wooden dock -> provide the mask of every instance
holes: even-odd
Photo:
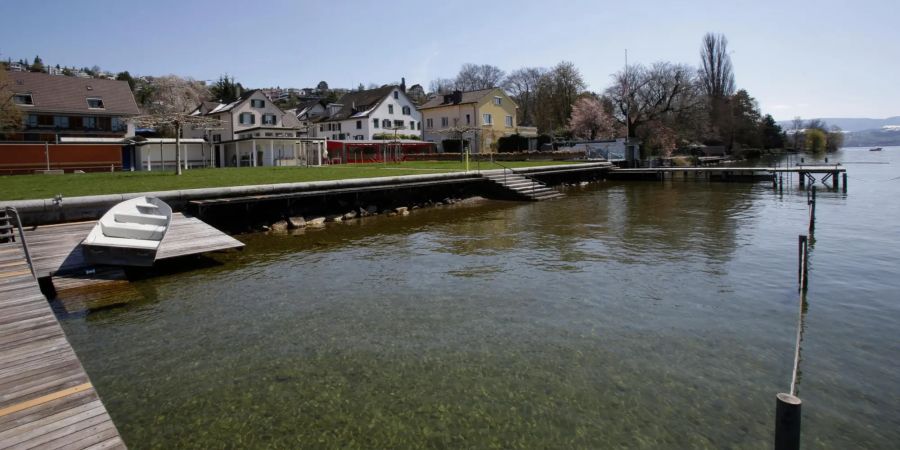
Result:
[[[840,165],[798,165],[794,166],[760,167],[725,166],[705,167],[660,167],[618,168],[613,170],[609,173],[614,176],[623,176],[652,177],[662,180],[668,177],[674,179],[679,173],[683,178],[732,180],[751,179],[760,179],[773,180],[784,174],[797,174],[800,187],[807,183],[813,184],[818,181],[825,183],[830,180],[836,190],[839,186],[839,176],[846,173],[846,169]],[[821,175],[821,180],[815,177]]]
[[[91,221],[40,226],[26,229],[25,235],[35,268],[35,273],[38,278],[68,275],[83,275],[86,269],[91,269],[92,265],[85,261],[80,244],[96,222]],[[244,244],[237,240],[194,217],[186,216],[181,213],[173,213],[170,227],[160,245],[156,259],[160,260],[195,254],[231,249],[242,248]]]
[[[65,335],[31,271],[19,242],[0,243],[0,448],[59,448],[76,449],[99,448],[126,448],[124,443]]]

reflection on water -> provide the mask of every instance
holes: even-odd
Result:
[[[488,202],[420,210],[407,217],[378,217],[295,234],[242,236],[246,251],[214,256],[219,264],[130,284],[128,306],[63,317],[64,328],[131,448],[254,446],[379,448],[398,447],[546,448],[665,447],[770,447],[775,394],[788,388],[796,312],[796,235],[805,232],[806,196],[789,188],[780,196],[766,184],[673,182],[610,182],[568,190],[565,199],[540,203]],[[850,193],[820,192],[803,354],[804,444],[815,448],[889,447],[900,438],[897,329],[898,319],[896,263],[898,211],[884,209],[881,200],[898,192],[897,182],[864,181],[889,179],[891,165],[851,166]],[[900,164],[890,149],[877,156],[850,150],[843,159],[885,158]]]

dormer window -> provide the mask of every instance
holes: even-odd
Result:
[[[90,109],[103,109],[105,108],[102,99],[98,98],[87,98],[87,102],[89,110]]]
[[[251,102],[251,107],[258,108],[264,108],[265,106],[265,102],[264,100],[256,99],[252,99]]]
[[[18,105],[29,106],[34,106],[32,95],[30,94],[15,94],[13,97],[13,102]]]

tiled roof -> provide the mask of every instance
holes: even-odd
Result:
[[[452,98],[454,94],[438,94],[419,107],[420,110],[425,109],[458,104],[477,103],[485,96],[492,92],[497,88],[489,88],[480,90],[461,92],[461,99]]]
[[[333,115],[323,118],[322,121],[327,121],[342,120],[354,117],[367,117],[369,112],[372,110],[395,89],[399,89],[399,86],[393,85],[387,85],[379,88],[367,90],[350,92],[342,96],[336,103],[342,105],[341,109]]]
[[[22,110],[53,113],[73,113],[99,115],[138,115],[140,112],[127,82],[114,80],[57,76],[42,73],[22,72],[8,72],[11,90],[18,94],[31,94],[33,106],[23,106]],[[101,98],[104,108],[88,108],[87,98]]]

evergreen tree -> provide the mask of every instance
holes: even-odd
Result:
[[[760,130],[762,137],[763,149],[769,149],[782,148],[784,144],[784,134],[781,127],[770,114],[766,114],[761,121],[760,126]]]
[[[133,78],[128,71],[124,71],[119,73],[116,76],[116,80],[125,81],[128,83],[129,87],[134,92],[135,82]]]
[[[219,78],[210,88],[210,93],[213,99],[223,103],[231,103],[239,98],[243,89],[240,83],[235,83],[234,78],[230,77],[226,74],[219,77]]]
[[[45,68],[42,59],[38,56],[36,55],[30,69],[31,72],[44,72]]]

